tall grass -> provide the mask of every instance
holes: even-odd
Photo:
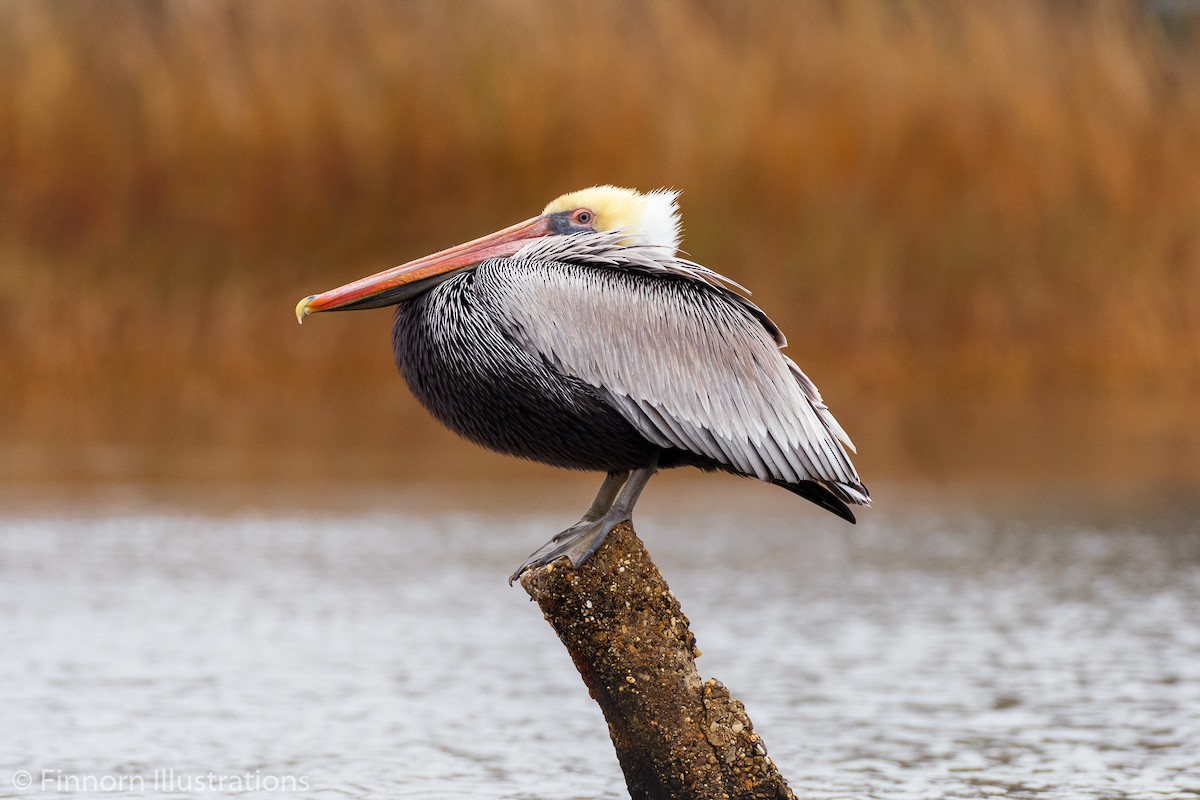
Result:
[[[793,355],[836,396],[933,398],[976,391],[1020,397],[1056,389],[1102,393],[1200,392],[1200,53],[1184,20],[1160,20],[1135,3],[933,2],[869,3],[767,2],[381,2],[0,0],[0,397],[9,434],[32,430],[69,439],[142,436],[276,441],[291,418],[329,419],[349,397],[392,380],[383,313],[338,316],[298,330],[289,317],[296,298],[529,216],[557,193],[600,182],[683,189],[687,250],[692,257],[745,283],[791,336]]]

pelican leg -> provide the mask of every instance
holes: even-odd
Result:
[[[622,487],[631,475],[629,470],[608,473],[591,505],[581,518],[580,522],[591,522],[597,520],[612,507]],[[558,541],[565,531],[554,537],[553,541]]]
[[[631,472],[610,472],[591,506],[579,522],[558,534],[532,554],[509,578],[510,585],[527,570],[546,565],[564,556],[568,558],[573,568],[577,568],[593,555],[610,532],[621,523],[631,520],[633,508],[646,484],[656,470],[654,465]]]

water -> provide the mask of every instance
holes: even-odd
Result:
[[[0,797],[365,797],[554,799],[627,797],[602,718],[537,607],[504,580],[514,564],[570,518],[572,496],[535,515],[455,506],[408,497],[361,510],[198,513],[158,508],[66,514],[44,511],[3,521],[0,541]],[[797,506],[787,495],[713,481],[718,491],[681,509],[648,504],[638,527],[690,617],[701,648],[700,673],[722,679],[741,700],[797,795],[812,798],[1200,798],[1200,525],[1185,512],[1142,519],[1015,518],[985,510],[870,512],[856,529]]]

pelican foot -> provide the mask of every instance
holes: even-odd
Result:
[[[559,533],[531,554],[527,560],[509,577],[510,586],[527,570],[539,568],[565,556],[569,561],[571,566],[576,569],[588,560],[598,549],[609,533],[621,523],[631,520],[631,514],[614,510],[591,521],[586,517],[574,525]]]

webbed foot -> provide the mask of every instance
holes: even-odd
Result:
[[[532,554],[508,579],[511,586],[525,571],[543,566],[565,556],[573,568],[577,568],[595,553],[609,533],[619,524],[631,520],[633,508],[646,483],[655,472],[657,459],[649,465],[631,472],[617,471],[609,473],[591,506],[579,522],[558,534]]]
[[[531,554],[527,560],[509,577],[510,586],[527,570],[539,568],[565,556],[569,561],[572,568],[577,568],[587,561],[598,549],[610,532],[621,523],[632,519],[630,514],[618,511],[612,511],[595,520],[584,519],[555,536]]]

